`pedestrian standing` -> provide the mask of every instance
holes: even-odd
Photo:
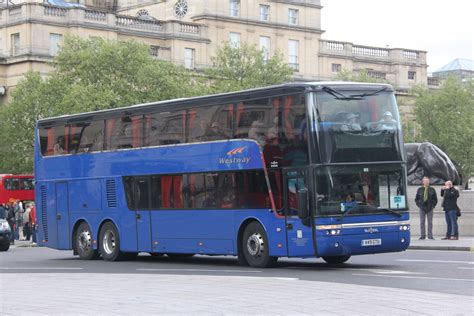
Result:
[[[433,231],[432,233],[433,225],[433,217],[434,209],[438,201],[436,192],[434,188],[430,186],[430,181],[428,177],[424,177],[422,180],[422,187],[418,188],[415,199],[415,204],[419,207],[420,219],[420,240],[426,239],[426,233],[425,224],[427,218],[428,224],[428,238],[434,240]]]
[[[0,219],[5,219],[7,218],[6,209],[5,205],[4,204],[0,204]]]
[[[15,223],[15,215],[13,207],[11,205],[7,205],[6,211],[7,213],[7,220],[9,225],[12,232],[10,236],[10,244],[12,244],[13,246],[15,239],[14,235]]]
[[[36,226],[36,215],[35,206],[32,202],[29,214],[29,220],[31,232],[33,238],[32,242],[36,244],[37,243]]]
[[[23,224],[24,222],[23,230],[25,238],[26,241],[30,241],[31,237],[31,224],[29,216],[29,214],[31,210],[31,205],[29,204],[27,204],[23,216]]]
[[[446,181],[445,185],[441,191],[441,195],[443,198],[442,207],[445,212],[445,216],[447,225],[447,231],[446,236],[441,240],[458,240],[459,236],[457,220],[458,209],[457,200],[459,197],[459,192],[453,185],[452,181]]]

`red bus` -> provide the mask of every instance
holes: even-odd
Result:
[[[34,177],[31,175],[22,175],[0,174],[0,203],[7,203],[15,201],[13,200],[26,201],[34,201]]]

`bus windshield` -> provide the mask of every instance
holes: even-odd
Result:
[[[399,165],[345,166],[339,166],[323,167],[315,169],[315,174],[317,190],[317,210],[316,215],[322,216],[326,215],[331,216],[342,214],[349,211],[351,215],[358,214],[377,213],[386,209],[399,210],[405,210],[407,206],[404,185],[404,170],[401,164]]]
[[[320,150],[319,155],[322,161],[327,163],[338,162],[398,161],[402,160],[400,121],[395,97],[392,92],[379,91],[375,93],[370,91],[337,91],[346,96],[358,95],[358,97],[349,98],[341,97],[330,90],[324,90],[315,94],[315,103],[313,129],[316,133],[315,137],[318,141]]]

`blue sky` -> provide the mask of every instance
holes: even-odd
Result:
[[[359,44],[386,47],[386,46],[424,50],[428,51],[429,72],[434,71],[456,58],[465,58],[474,59],[474,0],[453,0],[449,1],[433,0],[321,0],[323,6],[322,17],[322,28],[327,31],[323,35],[324,39],[347,41]]]

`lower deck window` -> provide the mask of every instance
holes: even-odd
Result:
[[[265,176],[263,170],[253,170],[251,171],[219,172],[199,173],[175,175],[128,176],[123,178],[124,188],[128,207],[135,210],[140,209],[262,209],[270,209],[271,205]]]

